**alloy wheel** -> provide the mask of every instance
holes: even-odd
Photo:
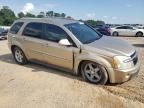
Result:
[[[18,62],[22,63],[23,61],[23,56],[22,52],[18,49],[16,49],[15,52],[15,57]]]
[[[96,83],[100,81],[102,77],[102,73],[100,67],[97,65],[93,63],[89,63],[85,65],[84,70],[85,74],[89,81],[90,80],[92,82]]]

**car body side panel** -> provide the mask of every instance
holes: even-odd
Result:
[[[124,36],[128,36],[127,30],[125,29],[119,29],[118,31],[119,35]]]
[[[127,29],[125,34],[128,36],[135,36],[137,31],[132,29]]]

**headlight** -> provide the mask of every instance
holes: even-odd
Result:
[[[116,56],[113,58],[113,62],[112,65],[113,63],[113,68],[118,69],[128,69],[134,67],[133,61],[131,57],[123,56]]]

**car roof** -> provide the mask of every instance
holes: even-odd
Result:
[[[62,25],[74,23],[78,23],[79,21],[72,19],[61,18],[51,17],[48,17],[44,18],[22,18],[16,21],[17,22],[23,21],[23,22],[27,21],[25,22],[40,22],[44,21],[48,23],[54,23],[52,24]]]

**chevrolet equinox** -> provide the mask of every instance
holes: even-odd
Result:
[[[12,26],[8,34],[8,44],[16,62],[21,65],[28,63],[28,61],[33,61],[38,62],[44,64],[48,64],[51,66],[66,70],[76,75],[81,74],[84,79],[85,80],[91,83],[98,84],[105,84],[109,81],[111,83],[121,83],[130,80],[134,76],[138,74],[140,67],[140,57],[138,52],[136,48],[124,41],[113,37],[109,37],[102,35],[87,25],[82,22],[74,20],[61,18],[21,18],[23,19],[16,20]]]

